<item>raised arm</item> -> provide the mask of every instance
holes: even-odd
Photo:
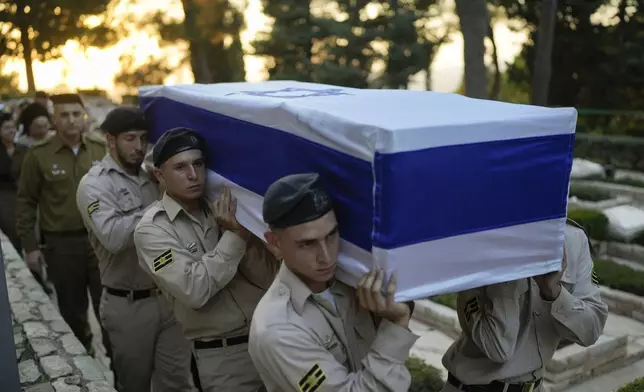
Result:
[[[527,280],[523,279],[460,292],[457,298],[457,305],[459,320],[464,332],[468,334],[483,354],[491,360],[498,363],[505,363],[513,356],[518,338],[521,294],[522,288],[527,288]]]
[[[43,178],[38,165],[38,161],[33,149],[29,149],[24,159],[20,176],[18,190],[16,212],[17,217],[16,226],[17,233],[27,254],[38,249],[38,242],[36,238],[36,226],[38,206],[39,205],[43,183]]]
[[[202,307],[231,281],[236,272],[240,261],[245,253],[246,241],[237,235],[229,231],[225,232],[215,248],[208,251],[201,258],[197,258],[192,254],[177,240],[175,236],[157,225],[147,222],[137,226],[133,236],[140,262],[151,274],[159,286],[169,292],[178,300],[191,308],[198,309]]]

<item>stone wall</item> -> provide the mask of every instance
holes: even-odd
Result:
[[[23,391],[36,392],[115,392],[94,359],[88,355],[84,347],[76,338],[69,327],[63,320],[57,309],[32,276],[22,259],[5,236],[0,231],[0,237],[4,260],[9,299],[12,313],[14,340],[21,384]]]
[[[602,300],[608,305],[610,312],[631,318],[640,322],[644,323],[644,298],[636,295],[612,289],[603,286],[600,288]]]

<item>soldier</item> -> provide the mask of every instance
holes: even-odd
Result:
[[[89,243],[87,233],[76,204],[76,190],[81,179],[91,167],[106,155],[106,144],[81,133],[86,113],[80,97],[74,94],[52,96],[56,131],[55,135],[32,145],[25,157],[19,182],[17,204],[17,231],[26,252],[26,261],[30,268],[38,268],[42,255],[35,234],[39,229],[44,241],[44,254],[51,280],[54,285],[61,314],[74,333],[90,354],[93,354],[92,335],[88,321],[88,287],[90,292],[97,317],[102,289],[97,260]],[[107,334],[103,332],[104,343],[109,354]],[[36,218],[38,209],[40,213],[40,227],[36,227]]]
[[[166,191],[162,199],[151,206],[137,226],[134,237],[140,261],[153,277],[161,290],[171,297],[177,319],[181,322],[185,335],[192,341],[201,385],[206,392],[250,392],[262,388],[261,380],[247,352],[248,332],[254,309],[276,273],[278,262],[264,246],[261,240],[251,235],[235,218],[236,204],[228,189],[224,190],[219,200],[212,204],[205,198],[206,168],[206,147],[202,138],[194,131],[184,128],[166,131],[153,148],[154,173]]]
[[[603,331],[607,316],[607,306],[601,301],[598,283],[594,274],[588,239],[584,231],[568,224],[565,229],[565,246],[561,270],[530,278],[492,285],[460,292],[457,298],[458,316],[463,331],[460,337],[448,350],[443,358],[443,363],[449,373],[443,392],[470,391],[504,391],[508,392],[541,391],[545,367],[562,340],[569,340],[585,347],[594,344]]]
[[[277,277],[257,307],[251,327],[249,350],[251,357],[269,392],[278,391],[387,391],[396,392],[405,391],[410,387],[411,377],[405,365],[410,350],[418,337],[408,329],[413,303],[396,303],[393,299],[396,288],[395,272],[386,287],[387,296],[383,299],[384,272],[376,268],[362,278],[355,289],[334,279],[338,258],[340,240],[337,222],[329,195],[324,190],[317,174],[298,174],[281,178],[270,186],[264,197],[263,216],[271,231],[265,234],[272,251],[284,259]]]
[[[151,277],[139,265],[133,238],[134,229],[148,206],[158,199],[158,188],[141,166],[148,143],[146,123],[142,111],[133,107],[120,107],[109,112],[100,128],[107,133],[109,153],[101,162],[91,168],[86,176],[81,180],[77,193],[77,204],[89,233],[90,241],[98,258],[104,290],[101,302],[100,311],[102,324],[109,334],[112,347],[114,369],[118,377],[117,391],[124,392],[150,391],[151,386],[154,391],[191,391],[193,387],[190,382],[190,346],[172,312],[172,308],[166,298],[159,294]]]

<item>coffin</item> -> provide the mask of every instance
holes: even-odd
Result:
[[[192,128],[204,136],[209,146],[210,186],[230,185],[238,201],[238,220],[260,238],[267,229],[261,217],[262,196],[271,183],[284,175],[317,171],[334,200],[342,241],[338,278],[352,285],[375,263],[389,272],[398,271],[398,300],[408,300],[546,273],[560,269],[577,112],[571,108],[547,108],[472,99],[453,94],[400,90],[366,90],[288,81],[205,85],[149,86],[140,89],[140,103],[150,121],[153,142],[167,129],[180,126]]]

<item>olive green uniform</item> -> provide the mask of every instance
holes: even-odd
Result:
[[[24,159],[18,188],[17,209],[17,233],[27,254],[39,248],[35,235],[36,229],[40,231],[45,245],[43,253],[51,280],[54,285],[61,314],[76,336],[87,349],[91,352],[92,335],[87,316],[88,302],[87,291],[89,287],[95,312],[98,313],[102,289],[97,259],[88,240],[88,235],[76,203],[76,191],[81,179],[91,167],[106,155],[106,143],[90,134],[84,134],[76,152],[64,143],[60,137],[56,135],[31,146]],[[107,341],[107,333],[103,331],[104,344],[109,355],[109,345]],[[40,227],[36,228],[36,220],[38,209],[40,213]]]

